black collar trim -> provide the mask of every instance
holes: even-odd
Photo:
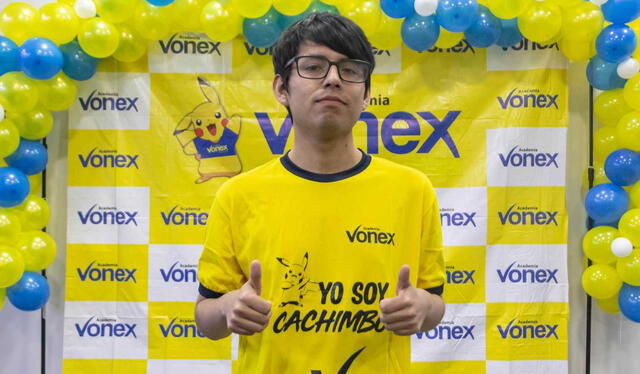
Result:
[[[282,165],[291,173],[302,178],[317,182],[333,182],[338,181],[357,175],[366,169],[369,165],[372,157],[360,149],[358,149],[362,154],[361,160],[352,168],[337,173],[321,174],[308,171],[301,168],[292,162],[289,157],[289,151],[280,158]]]

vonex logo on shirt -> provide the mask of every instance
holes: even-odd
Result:
[[[78,99],[81,107],[83,111],[87,111],[91,110],[96,111],[116,111],[120,112],[127,111],[133,111],[138,112],[138,103],[139,97],[122,97],[116,92],[106,92],[98,91],[98,89],[94,89],[86,98],[80,97]]]
[[[540,93],[540,89],[521,89],[515,88],[505,96],[498,96],[497,100],[500,106],[503,110],[507,110],[509,108],[513,108],[517,109],[522,108],[552,108],[559,109],[557,101],[559,94],[552,95],[544,93]]]
[[[444,49],[443,48],[439,48],[435,46],[428,50],[426,52],[435,53],[470,53],[475,54],[476,52],[474,48],[470,45],[466,39],[462,39],[459,43],[452,47]]]
[[[116,318],[101,317],[97,318],[94,316],[87,320],[84,324],[78,323],[74,324],[77,335],[82,338],[87,337],[132,337],[137,340],[136,330],[137,324],[133,323],[118,323]]]
[[[505,167],[552,167],[559,168],[557,160],[559,152],[552,153],[544,152],[539,152],[537,148],[526,148],[528,147],[521,148],[518,144],[506,153],[499,153],[498,156],[501,164]]]
[[[92,261],[86,268],[76,268],[79,277],[82,282],[88,281],[97,282],[131,282],[136,283],[136,279],[135,274],[137,270],[136,268],[120,268],[118,264],[108,264],[96,263],[96,261]]]
[[[95,146],[91,151],[86,154],[78,154],[78,157],[81,164],[82,168],[134,168],[139,169],[137,161],[139,154],[121,154],[116,151],[118,150],[106,149],[99,149]]]
[[[194,319],[186,318],[182,318],[174,317],[168,324],[160,323],[158,326],[163,337],[165,338],[169,337],[178,338],[203,338],[206,336],[201,333],[197,327]]]
[[[522,320],[515,318],[505,325],[498,324],[497,328],[501,338],[506,339],[559,339],[557,331],[558,327],[558,324],[548,324],[540,323],[536,320]]]
[[[346,234],[350,242],[353,243],[360,242],[358,243],[379,244],[386,244],[390,245],[395,246],[394,240],[396,233],[386,232],[382,232],[379,228],[371,227],[362,227],[362,225],[359,225],[351,231],[346,229]]]
[[[452,208],[441,208],[440,210],[441,226],[471,226],[476,227],[475,217],[477,212],[457,212]]]
[[[197,264],[184,264],[177,261],[167,268],[160,268],[159,272],[160,272],[162,279],[166,283],[197,283]]]
[[[220,48],[221,42],[216,42],[206,39],[195,33],[181,33],[172,35],[167,41],[159,40],[158,42],[162,53],[167,54],[171,53],[174,54],[199,54],[203,55],[212,54],[222,55]]]
[[[82,225],[92,224],[93,225],[130,225],[137,226],[136,216],[140,212],[136,211],[121,211],[114,207],[106,207],[98,206],[98,204],[94,204],[89,210],[85,211],[78,210],[77,213]]]
[[[476,270],[470,270],[456,269],[450,265],[446,265],[446,280],[447,284],[475,284],[474,277]]]
[[[174,205],[169,211],[162,211],[160,212],[164,225],[170,226],[168,225],[184,226],[188,225],[195,226],[205,226],[207,222],[208,216],[208,212],[202,212],[202,209],[198,207],[182,207],[178,205]]]
[[[513,204],[505,211],[498,211],[499,220],[502,225],[506,225],[508,224],[518,226],[545,226],[552,225],[559,226],[556,218],[559,212],[557,211],[548,211],[540,210],[540,208],[532,206],[524,206]]]
[[[501,283],[531,283],[529,284],[538,283],[558,283],[557,276],[559,269],[547,269],[541,268],[536,264],[521,264],[514,261],[507,267],[503,269],[496,269],[497,275]]]
[[[468,325],[457,324],[452,320],[447,321],[443,320],[436,328],[426,332],[419,332],[416,334],[419,339],[442,340],[459,340],[468,339],[475,340],[474,330],[477,326],[472,324]]]

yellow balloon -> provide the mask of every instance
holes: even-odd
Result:
[[[379,24],[374,34],[370,36],[369,40],[373,47],[384,50],[391,50],[401,45],[402,43],[401,31],[402,19],[396,19],[389,17],[382,17]]]
[[[223,42],[230,41],[240,34],[242,27],[242,18],[236,9],[232,4],[224,5],[217,1],[212,1],[203,8],[201,19],[201,26],[205,33],[213,40]]]
[[[640,112],[631,112],[621,118],[615,128],[616,137],[620,147],[631,149],[637,152],[640,152]]]
[[[40,24],[41,36],[50,40],[59,45],[71,42],[77,34],[79,28],[80,22],[73,8],[65,4],[59,3],[49,3],[42,6],[39,11],[40,17]]]
[[[619,275],[623,282],[627,283],[634,286],[640,286],[640,250],[634,249],[630,255],[626,257],[618,259],[616,265],[616,269]]]
[[[635,74],[632,78],[628,79],[624,86],[624,97],[628,105],[632,108],[636,110],[640,110],[640,74]]]
[[[160,7],[154,6],[144,1],[139,3],[136,9],[133,20],[133,25],[136,32],[146,39],[153,40],[159,40],[169,35],[172,29],[171,13],[172,9],[171,5]]]
[[[40,196],[33,194],[29,194],[22,203],[9,209],[20,219],[23,231],[32,230],[41,230],[48,224],[50,217],[50,210],[47,202]]]
[[[435,44],[436,47],[444,49],[452,48],[456,45],[461,42],[464,37],[464,32],[453,32],[449,31],[444,28],[440,27],[440,32],[439,37]]]
[[[27,176],[29,180],[30,193],[35,194],[41,194],[42,188],[42,173],[38,173],[38,174],[31,175],[27,175]]]
[[[618,225],[621,236],[628,238],[633,244],[635,248],[640,248],[640,208],[635,208],[637,209],[632,209],[623,214],[620,220]]]
[[[36,83],[21,72],[7,72],[0,77],[0,102],[7,112],[19,112],[23,113],[32,110],[38,102],[38,93]]]
[[[240,15],[247,18],[257,18],[262,16],[267,13],[272,5],[273,0],[254,0],[250,1],[244,0],[232,0],[232,4]]]
[[[591,229],[584,235],[582,245],[584,254],[594,262],[607,264],[615,262],[617,258],[611,250],[611,242],[620,235],[617,229],[607,226],[599,226]]]
[[[379,1],[369,0],[364,0],[366,1],[357,2],[348,7],[344,7],[344,14],[341,9],[341,14],[355,22],[363,31],[365,35],[369,36],[374,34],[380,22],[382,12],[379,5]]]
[[[578,4],[568,8],[562,13],[562,22],[561,33],[563,38],[574,41],[580,41],[584,42],[594,40],[599,34],[602,29],[604,21],[604,17],[600,7],[590,2],[581,1]],[[562,3],[567,1],[563,0]]]
[[[577,41],[564,39],[560,39],[558,42],[559,49],[567,58],[573,61],[587,61],[592,57],[596,55],[595,43],[595,39],[590,41],[582,42],[584,41]]]
[[[496,16],[503,19],[509,19],[514,18],[519,16],[532,4],[533,0],[488,0],[487,5],[491,12]]]
[[[532,41],[541,43],[549,41],[557,35],[560,31],[562,23],[562,14],[559,7],[545,2],[535,2],[523,13],[517,19],[518,26],[523,36]]]
[[[77,89],[75,81],[70,78],[63,72],[59,72],[56,76],[48,80],[39,82],[40,101],[45,108],[54,111],[63,111],[69,109],[75,100],[77,95]]]
[[[11,2],[6,5],[0,14],[0,32],[13,41],[19,46],[27,39],[37,36],[39,29],[39,17],[38,10],[32,5],[22,2]]]
[[[101,18],[108,22],[115,23],[121,23],[130,19],[133,15],[137,1],[127,0],[94,0],[97,8],[97,12]]]
[[[279,13],[290,16],[297,15],[303,12],[308,8],[311,3],[311,0],[300,0],[296,1],[286,0],[273,0],[273,6]]]
[[[19,218],[11,209],[5,208],[0,208],[0,244],[8,245],[14,243],[18,235],[22,230],[22,226],[21,222]]]
[[[49,110],[40,105],[39,105],[31,111],[24,114],[14,113],[8,113],[8,117],[12,120],[18,129],[21,137],[31,140],[38,140],[47,136],[53,128],[53,118]]]
[[[582,284],[583,288],[587,294],[597,299],[606,299],[614,296],[620,289],[622,285],[622,282],[616,270],[611,266],[604,264],[594,264],[585,270],[582,276]]]
[[[18,147],[20,139],[19,131],[15,125],[10,119],[5,119],[0,122],[0,158],[6,157],[13,153]]]
[[[123,62],[133,62],[138,60],[146,54],[148,42],[130,27],[124,25],[119,27],[120,41],[117,49],[112,56],[117,60]]]
[[[570,9],[574,7],[583,3],[584,3],[584,0],[544,0],[547,2],[551,4],[559,6],[563,11]]]
[[[602,123],[608,126],[616,126],[623,116],[634,110],[630,107],[629,107],[624,98],[624,93],[623,89],[615,89],[613,90],[609,90],[603,91],[596,99],[594,103],[594,113],[597,119]]]
[[[0,288],[0,310],[2,310],[6,296],[6,288]]]
[[[608,126],[605,126],[598,129],[594,132],[594,153],[597,159],[604,161],[609,154],[617,149],[621,148],[616,135],[616,128]],[[633,114],[638,112],[633,112],[627,115]],[[622,120],[620,121],[624,120],[624,116]]]
[[[595,299],[599,307],[604,311],[608,313],[615,314],[619,313],[620,311],[618,300],[618,295],[616,294],[615,296],[605,299]]]
[[[57,246],[55,242],[47,233],[40,231],[25,231],[18,235],[16,246],[23,256],[25,265],[25,271],[39,271],[46,268],[54,261],[57,250]]]
[[[195,31],[201,29],[200,19],[204,6],[209,2],[206,0],[176,0],[173,4],[174,21],[178,29],[177,31]]]
[[[81,25],[78,35],[78,42],[84,51],[91,56],[98,58],[104,58],[113,54],[118,47],[119,39],[119,34],[117,28],[109,22],[104,21],[99,18],[92,18]]]
[[[323,3],[330,5],[336,6],[340,4],[343,0],[322,0]]]
[[[630,197],[631,202],[635,207],[640,208],[640,181],[638,181],[630,188],[628,192]]]
[[[25,265],[24,260],[20,252],[15,247],[6,245],[0,245],[0,288],[4,288],[12,285],[20,279],[24,271]]]

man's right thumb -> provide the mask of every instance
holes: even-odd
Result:
[[[252,287],[256,292],[259,296],[261,292],[261,266],[259,261],[257,260],[253,260],[250,266],[250,273],[249,282]]]

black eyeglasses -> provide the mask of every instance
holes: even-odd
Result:
[[[336,65],[340,79],[347,82],[356,83],[364,83],[369,77],[371,68],[371,64],[363,60],[351,59],[344,59],[337,62],[333,62],[323,56],[297,56],[289,60],[285,65],[285,69],[295,62],[298,75],[303,78],[310,79],[323,79],[327,76],[331,66]]]

